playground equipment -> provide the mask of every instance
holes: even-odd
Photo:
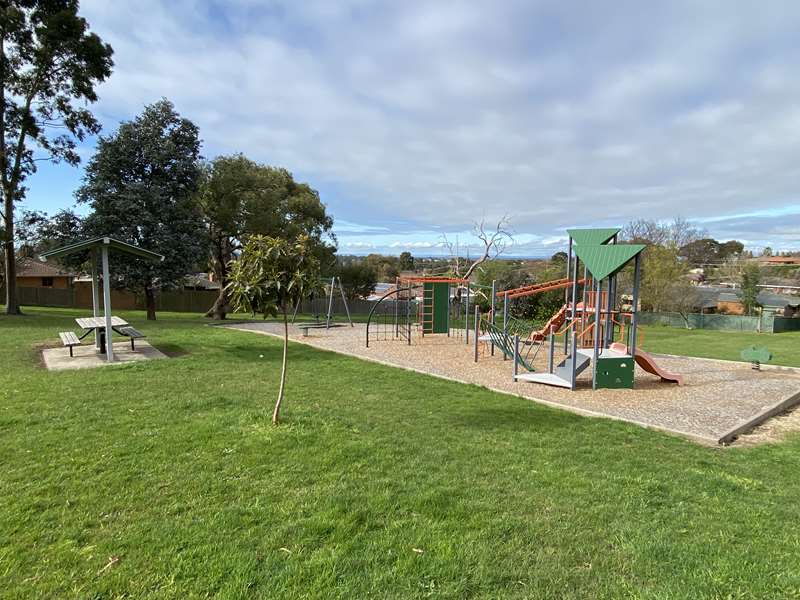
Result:
[[[312,297],[311,302],[312,313],[315,320],[314,322],[305,322],[299,325],[304,331],[304,335],[307,335],[308,329],[317,328],[327,328],[343,326],[343,324],[335,322],[333,313],[334,301],[334,297],[338,283],[338,288],[348,321],[351,327],[355,326],[352,321],[346,296],[340,277],[335,276],[330,278],[330,282],[325,281],[321,282],[325,292],[324,296],[319,299]],[[324,321],[320,320],[321,312],[319,302],[323,299],[327,307]],[[292,316],[291,322],[293,325],[302,301],[298,301],[294,309]]]
[[[464,304],[464,327],[455,330],[457,336],[464,336],[465,343],[469,343],[469,330],[470,299],[473,287],[467,279],[451,277],[415,276],[396,279],[395,287],[384,294],[371,309],[367,322],[366,333],[366,346],[369,347],[370,341],[380,339],[400,339],[411,345],[413,332],[416,331],[422,336],[437,334],[452,335],[451,322],[461,315],[453,315],[452,291],[454,285],[460,288]]]
[[[758,348],[754,346],[749,346],[741,351],[740,355],[742,359],[751,363],[753,370],[761,370],[761,363],[766,363],[772,360],[773,356],[771,352],[765,347]]]
[[[646,246],[635,244],[617,244],[618,229],[569,229],[568,278],[498,293],[504,298],[504,330],[496,344],[506,354],[511,349],[513,379],[567,388],[575,390],[577,376],[591,367],[593,389],[608,388],[634,388],[634,364],[666,381],[682,384],[682,376],[661,370],[650,355],[637,349],[637,328],[641,254]],[[525,339],[508,331],[508,300],[525,295],[566,288],[565,303],[541,330],[534,331]],[[633,291],[630,311],[617,310],[618,274],[633,261]],[[538,342],[537,351],[547,343],[547,372],[537,372],[532,369],[533,358],[520,352],[520,341],[529,346]],[[563,337],[563,352],[556,342]],[[583,278],[578,277],[581,263],[583,267]],[[562,355],[557,357],[557,345]]]
[[[649,353],[637,348],[635,357],[636,363],[645,371],[656,376],[660,377],[663,382],[675,383],[680,386],[683,385],[684,380],[682,375],[669,372],[659,367],[652,356]],[[626,345],[616,342],[610,345],[610,349],[625,355],[631,355]]]

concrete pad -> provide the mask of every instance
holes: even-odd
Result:
[[[96,352],[93,341],[81,346],[73,347],[74,356],[70,357],[68,348],[49,348],[42,351],[43,362],[48,370],[66,370],[92,368],[125,363],[155,359],[164,359],[168,357],[144,340],[137,340],[135,352],[131,350],[130,342],[119,342],[114,344],[114,355],[115,359],[113,363],[108,362],[105,355]]]

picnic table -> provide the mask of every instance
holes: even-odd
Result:
[[[99,333],[99,350],[102,355],[106,352],[106,342],[105,338],[106,318],[97,316],[99,317],[92,317],[76,318],[75,320],[79,327],[86,332],[78,338],[78,342],[94,332]],[[134,349],[134,340],[145,336],[142,333],[129,325],[127,321],[117,316],[111,316],[111,324],[112,330],[130,339],[131,343],[131,348]]]

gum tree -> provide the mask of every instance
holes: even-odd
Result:
[[[14,204],[23,198],[26,190],[23,183],[36,169],[36,162],[43,160],[79,164],[75,140],[83,140],[86,135],[99,133],[100,125],[86,105],[98,99],[94,88],[111,74],[113,49],[90,30],[87,21],[78,15],[78,0],[7,0],[0,3],[0,141],[0,186],[3,198],[2,218],[3,247],[6,287],[5,309],[7,314],[19,314],[16,285]]]
[[[297,301],[309,295],[318,285],[320,273],[320,263],[317,253],[317,241],[307,234],[301,234],[293,239],[289,239],[259,235],[250,236],[245,244],[239,257],[231,264],[228,289],[234,308],[254,314],[262,314],[264,318],[280,316],[283,324],[283,347],[279,390],[272,416],[272,423],[277,425],[280,417],[280,411],[284,395],[287,367],[288,345],[288,313]]]

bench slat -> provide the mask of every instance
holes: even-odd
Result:
[[[70,346],[81,345],[81,342],[77,336],[74,332],[60,332],[59,334],[61,341],[64,346]]]
[[[129,326],[125,326],[127,327],[122,327],[118,329],[120,333],[128,337],[135,338],[141,338],[145,337],[145,335],[133,327]]]

